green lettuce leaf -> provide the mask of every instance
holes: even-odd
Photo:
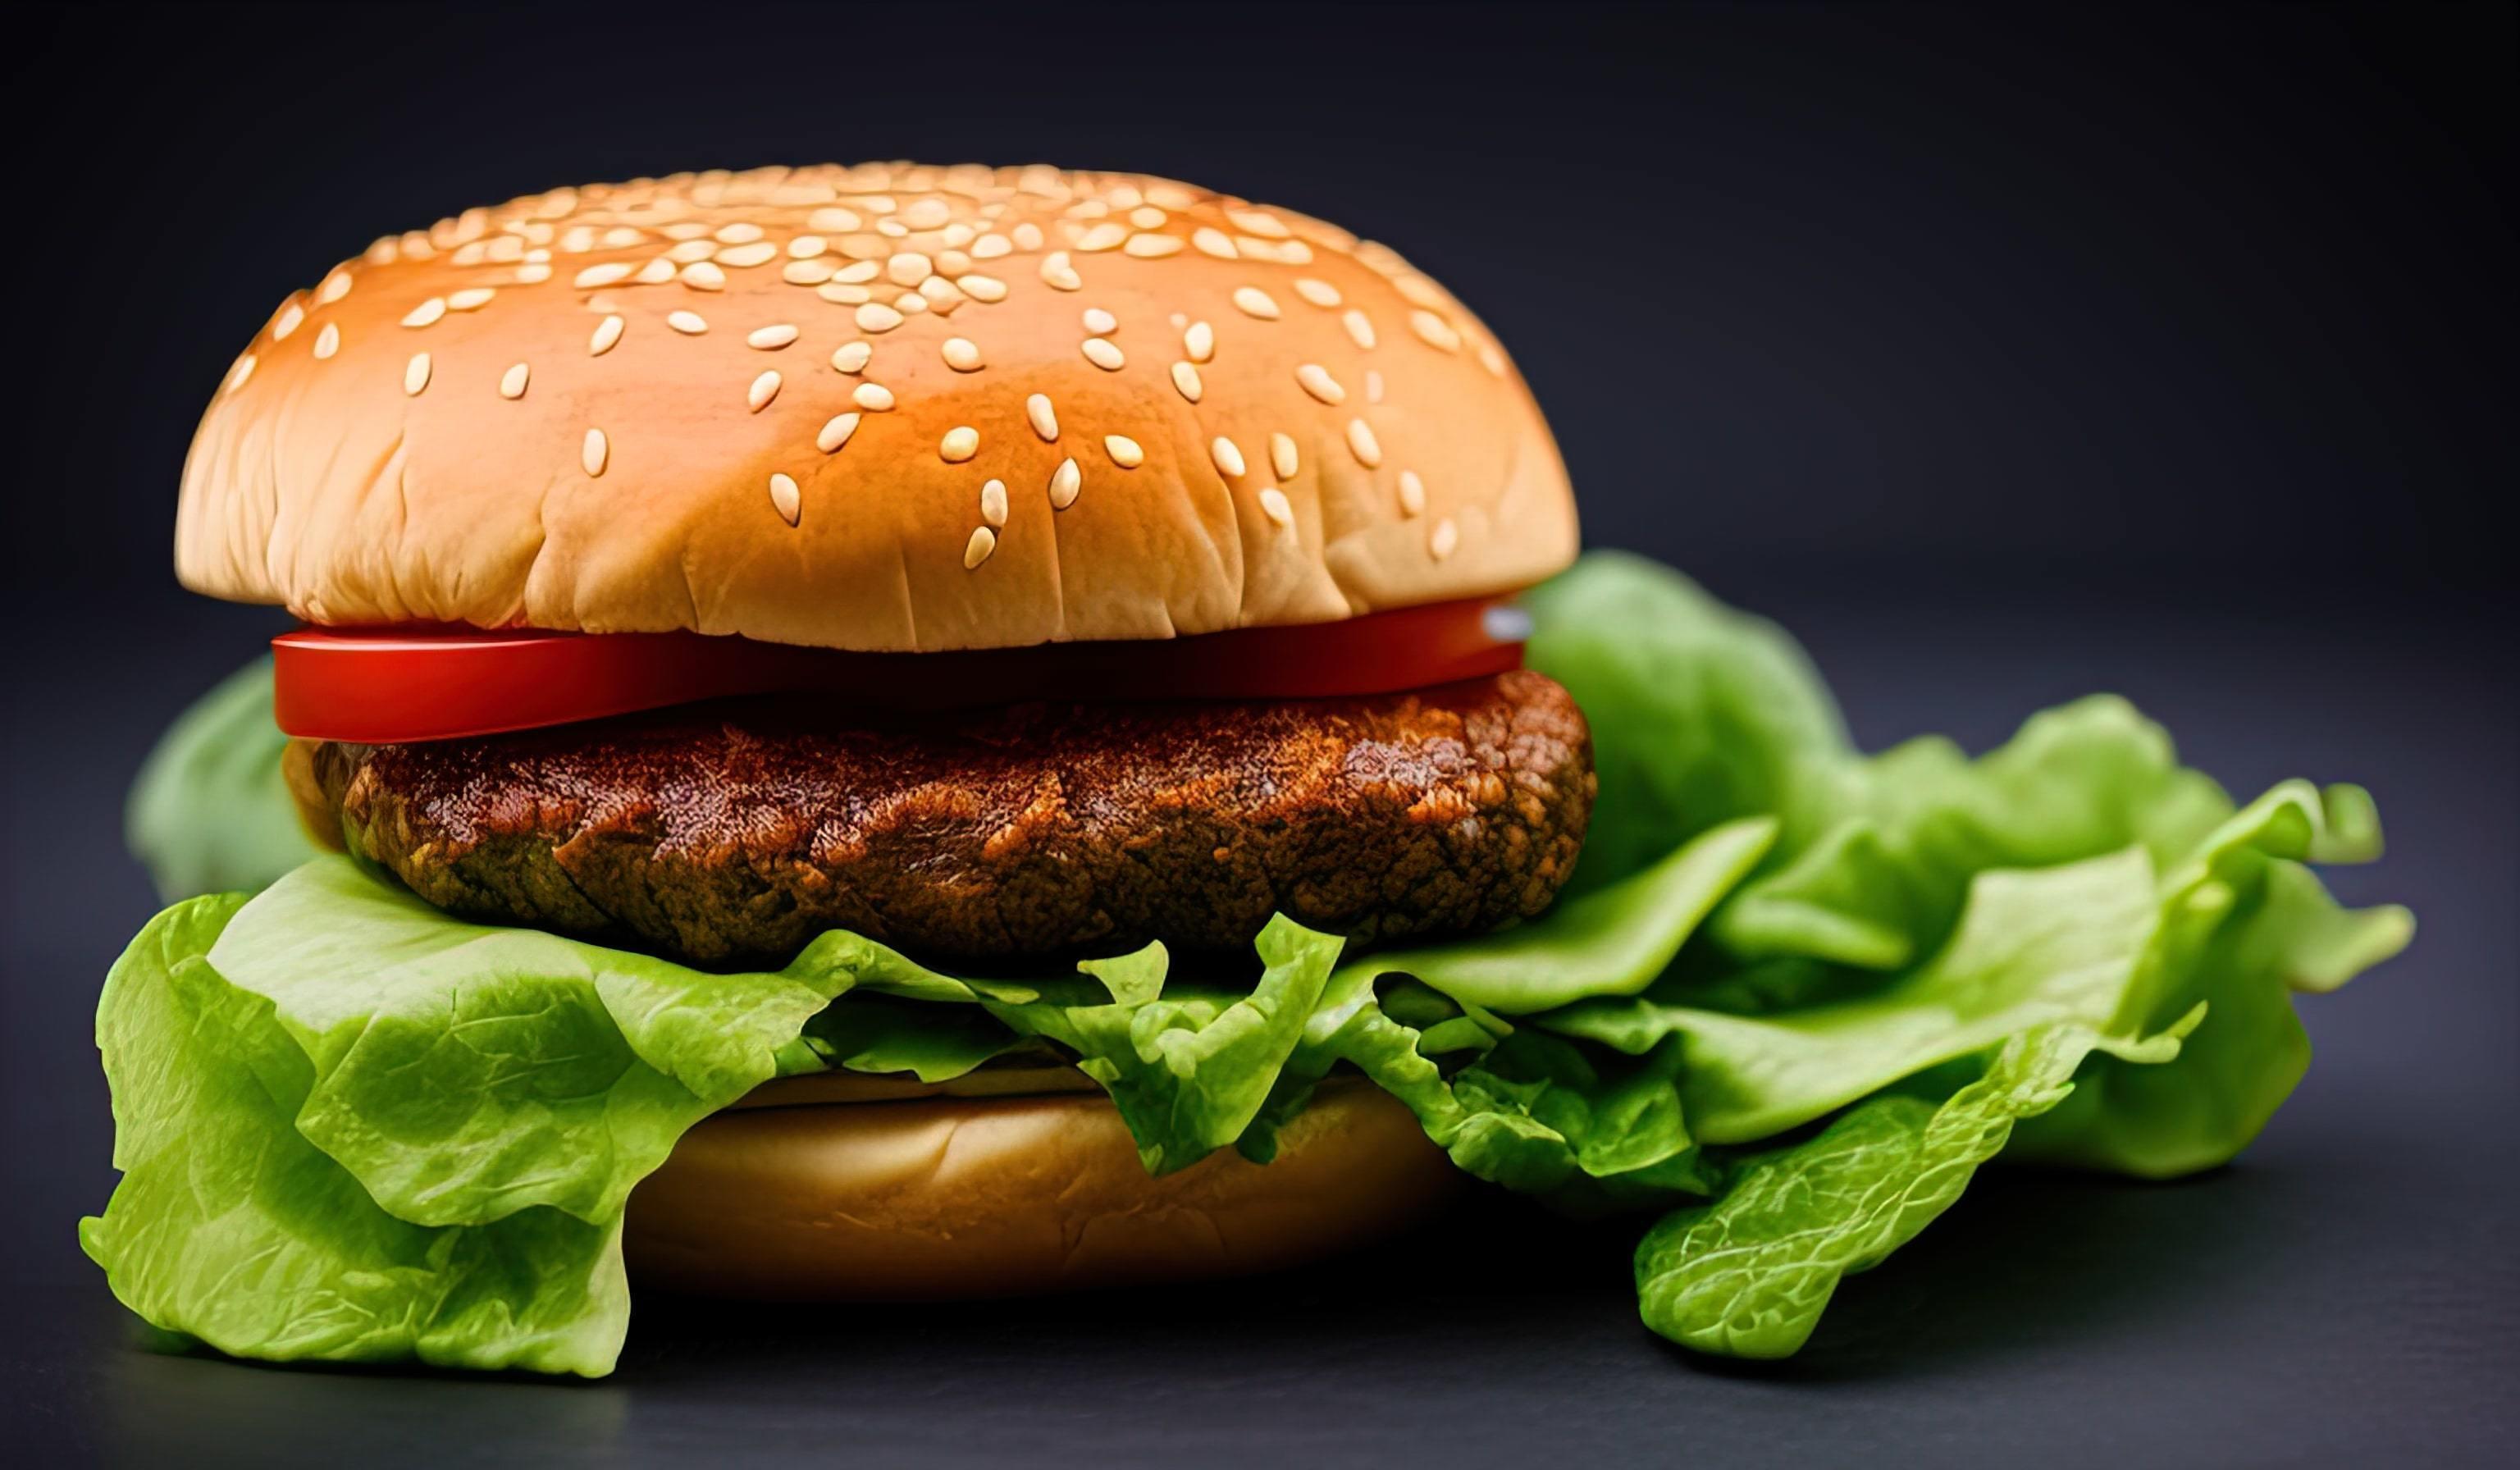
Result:
[[[82,1240],[124,1302],[150,1321],[244,1357],[371,1359],[409,1357],[443,1365],[608,1372],[627,1319],[617,1234],[623,1201],[690,1126],[772,1076],[807,1019],[859,983],[924,989],[941,979],[854,935],[826,934],[781,972],[714,974],[532,931],[461,923],[334,857],[308,863],[248,903],[235,896],[180,905],[150,925],[111,974],[99,1010],[99,1042],[115,1101],[120,1182],[104,1216],[82,1224]]]
[[[1640,1244],[1636,1264],[1641,1314],[1652,1331],[1701,1352],[1756,1359],[1785,1358],[1802,1348],[1842,1277],[1875,1267],[1957,1200],[1979,1166],[2002,1152],[2017,1121],[2046,1112],[2072,1091],[2075,1070],[2096,1049],[2131,1064],[2157,1064],[2178,1055],[2181,1037],[2203,1017],[2201,1006],[2177,1026],[2144,1040],[2113,1038],[2072,1022],[2037,1026],[2010,1039],[1983,1075],[1938,1105],[1912,1095],[1884,1095],[1855,1107],[1808,1141],[1744,1161],[1718,1202],[1672,1213],[1654,1225]]]
[[[1643,558],[1620,553],[1592,553],[1567,573],[1526,596],[1536,628],[1527,645],[1528,662],[1567,688],[1589,719],[1600,792],[1568,898],[1619,880],[1650,865],[1697,833],[1740,818],[1777,818],[1790,849],[1803,844],[1850,746],[1840,715],[1800,647],[1774,625],[1726,607],[1680,575]]]
[[[1407,974],[1463,1003],[1513,1016],[1551,1010],[1596,997],[1636,995],[1662,973],[1698,924],[1755,866],[1774,840],[1778,824],[1770,818],[1746,818],[1712,827],[1634,873],[1562,901],[1538,918],[1507,930],[1434,945],[1383,952],[1361,961],[1373,974]]]
[[[99,1016],[99,1042],[112,1088],[120,1181],[104,1216],[81,1222],[80,1244],[105,1270],[116,1297],[148,1321],[236,1356],[282,1360],[418,1361],[447,1366],[590,1374],[609,1371],[627,1324],[628,1302],[615,1219],[594,1224],[550,1207],[525,1208],[474,1225],[431,1226],[399,1219],[379,1207],[360,1180],[293,1127],[316,1084],[315,1068],[278,1021],[272,1000],[233,986],[206,961],[206,951],[244,900],[228,895],[187,901],[153,919],[110,972]]]
[[[272,660],[266,655],[226,678],[183,712],[156,743],[135,780],[124,809],[126,845],[146,867],[162,901],[264,886],[319,853],[301,826],[281,773],[281,756],[287,741],[272,717]]]
[[[1679,1089],[1692,1126],[1709,1142],[1746,1142],[1788,1131],[1921,1071],[1988,1048],[2042,1023],[2066,1020],[2101,1027],[2120,1011],[2138,981],[2160,907],[2150,861],[2141,848],[2045,870],[2001,869],[1977,875],[1965,920],[1947,948],[1889,985],[1857,999],[1752,1017],[1648,1001],[1584,1006],[1543,1018],[1550,1028],[1636,1053],[1679,1040],[1687,1058]]]
[[[1034,1001],[983,1000],[988,1011],[1019,1035],[1056,1042],[1078,1056],[1077,1067],[1102,1085],[1130,1128],[1148,1174],[1170,1173],[1240,1138],[1255,1121],[1318,1003],[1343,942],[1278,915],[1255,941],[1266,969],[1249,995],[1238,996],[1208,992],[1163,994],[1165,952],[1156,945],[1119,961],[1089,962],[1088,970],[1105,994],[1077,1002],[1069,985]]]
[[[925,1084],[963,1077],[993,1060],[1024,1048],[1028,1043],[985,1011],[971,1006],[859,993],[839,999],[806,1023],[802,1037],[823,1065],[868,1074],[907,1074]],[[806,1065],[788,1065],[782,1072],[812,1070]]]

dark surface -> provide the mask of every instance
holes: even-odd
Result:
[[[2520,932],[2509,539],[2513,319],[2513,10],[1894,9],[1249,11],[1178,5],[1116,19],[1078,5],[881,25],[850,12],[321,13],[75,15],[17,23],[2,89],[31,178],[15,317],[31,376],[12,452],[0,1014],[0,1447],[147,1463],[1249,1463],[2080,1465],[2492,1463],[2510,1459],[2520,1330]],[[2412,903],[2423,926],[2408,957],[2306,1009],[2319,1055],[2300,1094],[2235,1168],[2175,1186],[1992,1175],[1911,1249],[1846,1287],[1804,1358],[1768,1369],[1688,1360],[1635,1326],[1621,1228],[1572,1233],[1500,1202],[1399,1249],[1298,1279],[1135,1299],[929,1311],[679,1314],[643,1304],[621,1374],[597,1386],[262,1369],[144,1353],[70,1235],[111,1187],[107,1100],[85,1031],[101,971],[153,905],[113,827],[121,788],[159,726],[279,622],[185,598],[165,576],[173,486],[196,414],[271,303],[381,231],[557,182],[711,164],[893,155],[1020,157],[1170,171],[1321,214],[1396,244],[1462,294],[1516,353],[1566,445],[1592,539],[1675,560],[1809,639],[1868,744],[1940,729],[1982,748],[2039,704],[2116,688],[2170,723],[2191,760],[2247,791],[2289,774],[2367,781],[2390,826],[2389,859],[2334,877],[2350,899]],[[1586,216],[1590,253],[1552,253],[1534,221]]]

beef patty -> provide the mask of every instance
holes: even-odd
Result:
[[[977,961],[1116,951],[1155,940],[1189,951],[1243,947],[1275,912],[1364,943],[1484,929],[1542,912],[1572,872],[1595,794],[1587,726],[1567,691],[1539,673],[1520,671],[1434,690],[1333,700],[1153,705],[1026,704],[920,722],[869,725],[793,699],[730,703],[487,738],[393,746],[317,745],[310,774],[350,846],[389,868],[427,901],[458,914],[626,940],[695,962],[783,961],[822,929],[841,926],[917,956]]]

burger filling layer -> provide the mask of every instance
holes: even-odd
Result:
[[[730,702],[492,737],[400,745],[316,744],[302,775],[352,849],[389,868],[423,898],[457,914],[623,940],[699,964],[784,959],[821,931],[840,927],[913,954],[975,962],[1115,951],[1156,941],[1186,951],[1245,949],[1273,913],[1366,943],[1482,930],[1541,913],[1572,872],[1595,796],[1588,729],[1568,692],[1543,675],[1520,670],[1431,690],[1339,699],[1162,704],[1030,703],[920,721],[870,719],[863,710],[798,697]]]

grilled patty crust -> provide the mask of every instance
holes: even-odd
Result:
[[[797,699],[728,703],[485,738],[405,745],[316,745],[307,771],[350,846],[386,866],[429,903],[458,914],[620,940],[698,963],[782,961],[824,928],[844,927],[916,956],[983,962],[1112,951],[1158,939],[1178,951],[1244,947],[1274,913],[1367,943],[1481,930],[1542,912],[1573,870],[1595,793],[1588,727],[1567,691],[1539,673],[1518,671],[1434,690],[1332,700],[1152,705],[1027,704],[916,722],[878,723]]]

